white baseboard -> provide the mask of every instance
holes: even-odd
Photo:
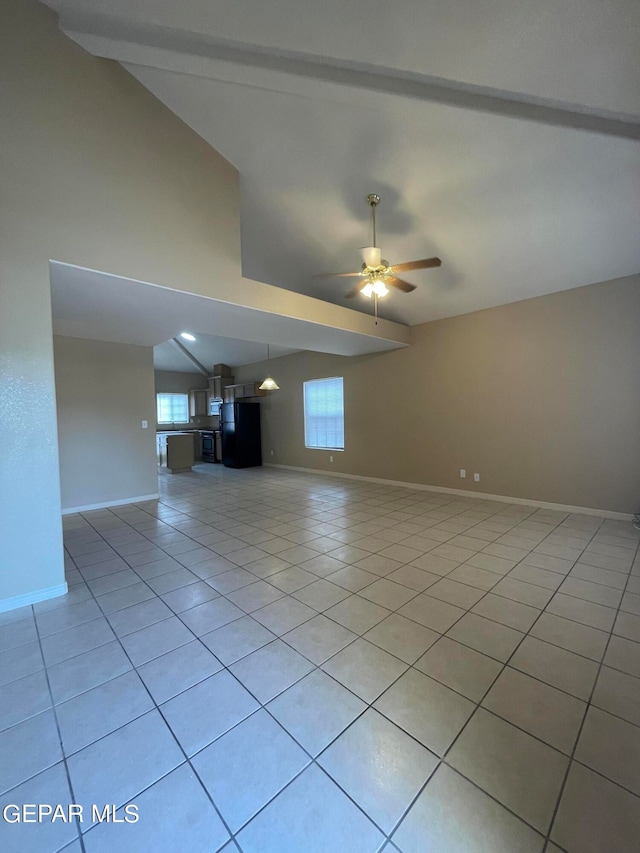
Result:
[[[272,467],[301,472],[364,481],[413,489],[495,501],[500,502],[535,507],[625,521],[632,521],[635,516],[631,513],[624,513],[606,510],[525,499],[514,497],[437,486],[338,472],[272,463],[262,463],[266,467]]]
[[[62,515],[65,515],[112,507],[159,499],[159,493],[132,497],[124,499],[114,500],[94,504],[65,508],[62,509]]]
[[[4,599],[0,600],[0,613],[9,611],[40,602],[66,594],[68,590],[67,582],[57,585]]]

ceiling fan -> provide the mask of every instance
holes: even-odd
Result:
[[[442,261],[436,257],[390,265],[388,261],[381,257],[381,250],[376,244],[376,223],[375,214],[376,208],[380,201],[380,195],[374,193],[367,195],[367,201],[371,208],[372,224],[372,245],[361,249],[363,261],[360,272],[315,274],[313,278],[332,277],[358,277],[362,279],[344,298],[351,298],[361,294],[369,298],[373,296],[375,302],[380,297],[386,296],[389,292],[387,285],[408,293],[416,289],[416,286],[400,278],[395,274],[404,272],[441,266]]]

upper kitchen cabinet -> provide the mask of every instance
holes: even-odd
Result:
[[[208,413],[211,414],[211,403],[222,403],[225,399],[225,388],[233,383],[234,378],[231,374],[231,370],[226,364],[215,364],[213,370],[213,374],[209,377],[208,384]]]
[[[225,389],[225,394],[224,401],[228,402],[255,397],[261,397],[266,395],[266,391],[260,389],[258,381],[250,383],[228,385]]]
[[[208,394],[207,388],[204,389],[190,389],[188,393],[189,395],[189,412],[190,418],[203,417],[209,415]]]
[[[224,397],[224,388],[233,383],[233,376],[214,376],[209,379],[209,398],[219,401],[223,401]]]

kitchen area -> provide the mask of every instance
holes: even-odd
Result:
[[[260,406],[258,399],[267,393],[259,388],[259,382],[236,384],[230,366],[218,362],[207,376],[197,373],[190,373],[155,370],[157,410],[156,439],[158,465],[160,470],[174,474],[192,470],[192,466],[197,463],[223,464],[229,467],[240,468],[261,465]]]

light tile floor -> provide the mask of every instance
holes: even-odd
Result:
[[[202,464],[191,475],[160,476],[161,500],[64,517],[68,596],[0,615],[0,788],[2,804],[83,804],[84,823],[0,823],[2,851],[230,851],[286,853],[384,851],[388,853],[522,853],[563,850],[572,853],[630,853],[640,848],[640,534],[627,522],[272,469],[233,470]],[[139,823],[92,823],[90,804],[139,807]]]

